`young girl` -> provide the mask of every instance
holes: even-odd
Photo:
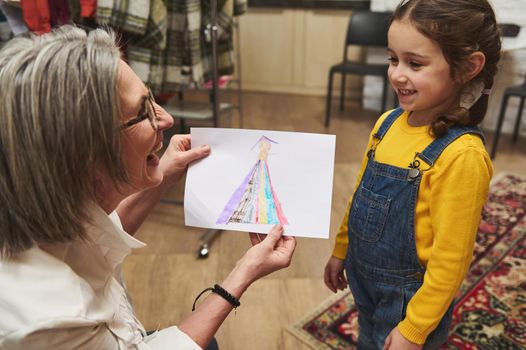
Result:
[[[500,37],[493,10],[487,0],[409,0],[401,3],[395,10],[388,34],[389,79],[398,96],[400,107],[381,116],[371,134],[354,195],[349,202],[349,208],[337,235],[334,251],[325,268],[325,283],[333,291],[346,288],[347,280],[343,273],[344,268],[359,312],[359,329],[358,349],[434,349],[446,341],[451,320],[454,296],[469,268],[477,230],[493,170],[485,148],[483,135],[477,126],[483,119],[500,55]]]

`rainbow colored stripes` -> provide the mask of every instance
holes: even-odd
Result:
[[[288,224],[287,220],[283,212],[275,191],[273,187],[267,162],[259,159],[247,175],[242,183],[233,194],[216,222],[217,224],[238,223],[267,224]]]

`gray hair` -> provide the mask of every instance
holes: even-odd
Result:
[[[95,198],[94,184],[97,172],[103,171],[116,181],[127,181],[120,154],[120,132],[117,81],[120,52],[113,32],[101,29],[93,30],[88,34],[82,29],[72,26],[64,26],[44,35],[16,38],[7,43],[0,52],[0,201],[0,258],[12,258],[37,243],[67,242],[78,238],[87,239],[83,223],[87,222],[86,204]]]

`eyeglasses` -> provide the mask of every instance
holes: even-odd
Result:
[[[151,89],[148,88],[148,96],[145,106],[144,112],[122,124],[120,129],[125,129],[130,127],[144,120],[145,119],[149,119],[151,125],[156,132],[158,129],[158,120],[159,118],[155,109],[154,103],[156,103],[152,93]]]

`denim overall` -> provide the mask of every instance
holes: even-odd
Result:
[[[376,147],[396,119],[402,114],[403,110],[397,108],[385,120],[374,137],[376,142],[368,153],[368,162],[362,178],[353,198],[348,223],[349,246],[345,263],[345,267],[350,286],[359,314],[359,323],[360,331],[357,349],[377,350],[382,349],[387,335],[405,317],[407,304],[422,284],[425,268],[418,260],[415,241],[415,209],[422,172],[432,167],[434,163],[441,153],[450,143],[463,134],[474,133],[483,137],[479,127],[456,126],[450,129],[446,135],[431,142],[422,153],[416,153],[415,158],[408,168],[401,168],[376,162],[374,158]],[[427,339],[423,349],[434,349],[446,341],[453,311],[453,302],[437,327]],[[428,164],[419,168],[420,163],[417,157]]]

